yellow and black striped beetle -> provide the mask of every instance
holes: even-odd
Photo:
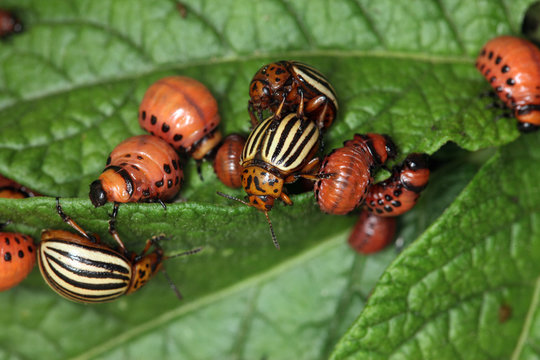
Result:
[[[286,205],[293,205],[292,201],[284,191],[284,184],[291,183],[301,177],[307,177],[312,178],[319,168],[319,158],[315,156],[319,147],[320,139],[320,131],[314,122],[307,119],[298,117],[296,113],[289,113],[281,118],[276,115],[272,115],[257,125],[250,134],[244,146],[240,160],[243,169],[241,183],[248,196],[248,203],[228,195],[218,192],[219,195],[241,202],[264,212],[270,226],[274,245],[279,248],[268,214],[272,208],[276,199],[281,199]]]
[[[38,263],[41,274],[49,286],[60,295],[67,299],[82,303],[95,303],[112,301],[123,295],[128,295],[138,290],[144,285],[160,270],[164,272],[162,266],[163,261],[171,257],[165,255],[158,243],[165,236],[157,236],[147,241],[146,246],[140,255],[127,251],[118,236],[113,236],[119,243],[121,251],[116,250],[105,244],[101,243],[98,235],[88,233],[64,213],[57,198],[56,210],[63,220],[79,233],[62,230],[43,230],[41,236],[41,242],[38,249]],[[198,248],[173,256],[173,257],[192,254],[202,250]],[[165,274],[177,296],[181,299],[181,294]],[[155,250],[147,254],[153,244]],[[111,233],[117,230],[110,228]]]
[[[338,105],[336,93],[332,85],[323,74],[312,66],[296,61],[287,61],[283,60],[265,65],[258,70],[250,83],[249,92],[250,99],[248,105],[248,109],[253,126],[261,120],[263,110],[268,110],[277,114],[281,106],[286,113],[296,112],[300,118],[304,116],[314,121],[322,132],[331,126],[338,110]]]

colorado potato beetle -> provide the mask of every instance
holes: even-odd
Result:
[[[15,286],[25,279],[34,267],[36,259],[36,247],[33,240],[30,236],[18,233],[4,232],[0,232],[0,291],[7,290]]]
[[[373,173],[376,168],[384,164],[387,159],[394,157],[396,153],[395,146],[389,137],[385,135],[374,134],[360,135],[356,134],[353,139],[345,142],[344,147],[334,150],[326,156],[320,169],[314,189],[316,201],[323,212],[340,215],[346,214],[362,204],[367,196],[368,190],[373,181]]]
[[[540,50],[532,43],[524,39],[511,36],[499,36],[487,42],[480,52],[476,62],[476,67],[490,83],[500,99],[506,106],[512,110],[518,122],[519,131],[526,132],[537,130],[540,125]]]
[[[428,156],[425,154],[413,153],[406,158],[402,165],[394,167],[390,178],[372,186],[366,198],[366,206],[369,211],[381,217],[400,215],[410,210],[415,204],[421,192],[427,185],[429,178],[430,172],[428,168]]]
[[[89,196],[93,205],[97,207],[102,206],[108,202],[122,203],[133,202],[160,202],[163,206],[163,201],[171,200],[179,192],[183,179],[183,172],[178,155],[170,145],[160,138],[149,135],[139,135],[127,139],[115,147],[107,160],[106,166],[99,178],[91,183]]]
[[[57,199],[57,212],[67,224],[77,231],[77,233],[63,230],[44,230],[41,235],[41,242],[38,249],[38,263],[41,274],[49,286],[60,295],[67,299],[82,303],[95,303],[112,301],[123,295],[128,295],[138,290],[148,282],[158,271],[162,270],[163,261],[169,258],[164,253],[158,242],[162,237],[154,237],[146,242],[146,245],[140,255],[126,250],[123,244],[120,251],[102,243],[98,235],[86,232],[67,215],[63,211]],[[192,254],[202,250],[198,248],[172,257]],[[177,296],[181,299],[181,295],[173,284],[168,279]],[[152,245],[154,250],[148,253]]]
[[[337,96],[332,86],[323,74],[309,65],[295,61],[280,61],[263,66],[257,71],[250,84],[249,91],[250,98],[248,106],[253,126],[262,118],[262,112],[267,109],[275,114],[282,105],[284,113],[297,112],[298,117],[303,117],[304,113],[306,117],[315,122],[321,131],[330,127],[336,115],[338,108]],[[254,113],[258,112],[258,119]]]
[[[187,151],[195,160],[200,160],[220,143],[222,136],[217,127],[220,122],[217,103],[214,97],[203,84],[192,78],[181,76],[170,76],[161,79],[150,86],[146,92],[140,105],[138,118],[140,126],[147,131],[163,139],[177,150]]]
[[[16,15],[10,11],[0,9],[0,39],[4,39],[14,34],[23,32],[23,25]]]
[[[355,225],[353,230],[348,239],[348,242],[351,248],[360,253],[365,254],[369,254],[377,252],[381,250],[389,244],[393,239],[396,229],[396,217],[379,217],[367,211],[362,211],[360,216]]]
[[[239,188],[242,184],[241,180],[242,168],[240,161],[241,154],[246,140],[241,135],[235,134],[231,134],[226,137],[216,153],[214,161],[214,171],[223,184],[232,188]]]
[[[5,198],[20,199],[29,197],[40,196],[40,194],[34,191],[29,189],[22,185],[12,180],[0,175],[0,198]]]
[[[273,206],[276,199],[281,199],[286,205],[293,205],[292,201],[285,192],[284,184],[293,182],[299,177],[308,176],[318,170],[319,160],[315,155],[318,149],[320,140],[320,132],[317,126],[311,121],[305,118],[299,118],[296,113],[290,113],[279,119],[273,115],[258,124],[250,134],[243,149],[240,160],[242,166],[241,183],[248,196],[248,203],[221,193],[218,194],[241,202],[264,212],[270,225],[274,244],[279,249],[279,244],[275,238],[268,215]]]

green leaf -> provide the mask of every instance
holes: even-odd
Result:
[[[120,357],[135,358],[158,354],[165,358],[198,358],[202,359],[223,358],[295,358],[302,359],[327,358],[334,345],[360,311],[383,270],[395,256],[397,249],[393,247],[373,256],[358,256],[345,245],[347,231],[334,236],[320,236],[318,244],[307,251],[297,253],[290,260],[278,262],[274,259],[270,269],[256,273],[233,285],[197,298],[197,292],[205,291],[218,278],[226,278],[228,272],[238,271],[236,263],[246,258],[248,254],[238,256],[235,249],[205,259],[207,249],[202,253],[184,260],[171,261],[166,264],[168,273],[176,280],[183,280],[177,284],[186,297],[183,304],[179,304],[163,278],[159,276],[138,293],[109,304],[83,306],[64,301],[42,286],[43,281],[37,273],[17,288],[0,296],[0,307],[14,309],[13,312],[0,313],[0,321],[11,325],[0,329],[1,348],[7,354],[30,358],[116,358]],[[399,238],[408,243],[449,205],[477,171],[477,165],[462,160],[443,165],[433,177],[434,182],[426,191],[417,206],[422,211],[410,211],[407,221],[400,223]],[[18,343],[17,336],[26,334],[25,340],[41,345],[31,347]],[[438,202],[424,201],[445,192]],[[80,334],[84,334],[84,342],[80,341]],[[257,261],[264,261],[264,257],[257,257]]]
[[[476,54],[484,42],[497,34],[518,33],[529,0],[489,2],[417,0],[408,2],[382,1],[223,1],[219,2],[185,1],[186,17],[182,17],[174,1],[6,0],[1,6],[17,9],[27,31],[0,44],[0,172],[47,196],[20,201],[0,199],[0,220],[14,220],[8,229],[22,231],[37,237],[43,228],[68,228],[56,213],[54,197],[62,196],[63,209],[86,229],[99,234],[108,242],[107,223],[110,205],[94,210],[88,199],[88,185],[99,176],[109,152],[126,137],[143,133],[137,122],[138,105],[148,85],[166,75],[179,74],[194,77],[209,87],[219,102],[223,133],[249,132],[247,87],[255,71],[267,62],[283,59],[297,59],[314,65],[327,75],[339,94],[340,114],[325,138],[325,153],[357,133],[374,132],[390,134],[400,149],[399,161],[412,151],[435,153],[439,163],[427,192],[414,211],[401,218],[400,239],[409,244],[445,210],[479,165],[468,152],[439,149],[449,141],[471,152],[509,144],[519,137],[514,119],[496,119],[498,111],[485,109],[491,100],[477,96],[490,87],[473,67]],[[204,245],[204,251],[191,257],[167,261],[165,268],[187,298],[179,305],[162,277],[158,277],[138,293],[109,304],[86,306],[66,302],[48,289],[36,271],[18,288],[0,294],[0,305],[11,310],[0,315],[0,358],[56,358],[148,353],[171,357],[192,343],[184,358],[197,358],[199,353],[219,349],[232,358],[289,357],[324,358],[357,314],[377,277],[395,254],[390,250],[372,259],[356,258],[342,246],[344,236],[355,220],[355,216],[339,217],[320,214],[311,193],[293,194],[294,207],[277,206],[270,213],[282,250],[274,250],[263,214],[215,195],[216,190],[242,197],[243,192],[229,190],[218,182],[209,163],[202,164],[204,181],[199,179],[193,161],[186,164],[186,183],[178,199],[164,210],[157,204],[122,204],[118,220],[119,232],[129,249],[140,251],[149,236],[164,233],[171,239],[163,244],[169,254]],[[264,345],[269,333],[283,333],[272,348]],[[480,210],[467,208],[463,217],[476,219]],[[204,343],[172,338],[179,327],[183,339],[205,339]],[[310,331],[324,344],[313,349]],[[331,309],[339,309],[339,319],[333,320]],[[301,294],[310,294],[310,302],[304,304]],[[359,268],[370,280],[354,274]],[[348,295],[362,293],[362,297],[348,300]],[[296,291],[284,301],[280,294]],[[231,329],[238,329],[238,336],[231,336]],[[203,335],[214,331],[210,341]],[[335,287],[328,283],[337,276]],[[216,313],[231,314],[217,318]]]
[[[522,138],[502,148],[478,173],[458,198],[426,232],[400,255],[381,277],[365,309],[333,353],[333,359],[358,358],[402,359],[419,358],[437,358],[442,359],[527,358],[539,356],[537,344],[540,335],[537,326],[540,297],[540,268],[537,260],[540,255],[540,192],[537,185],[540,169],[535,163],[540,159],[538,148],[539,134]],[[500,313],[508,311],[508,319]]]

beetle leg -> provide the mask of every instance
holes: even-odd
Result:
[[[325,128],[325,120],[329,105],[327,100],[328,100],[326,96],[321,95],[314,98],[307,102],[306,107],[306,112],[310,113],[322,107],[322,109],[319,114],[316,120],[317,126],[321,129]]]
[[[320,167],[320,159],[317,157],[316,157],[311,160],[301,169],[300,173],[305,174],[312,174],[318,171]]]
[[[280,198],[285,204],[289,205],[293,205],[293,202],[288,195],[281,191]]]
[[[119,204],[115,201],[112,214],[110,214],[111,219],[109,221],[109,232],[112,237],[113,237],[120,247],[124,253],[127,252],[125,246],[120,238],[116,228],[116,220],[118,212]]]
[[[93,237],[89,235],[70,217],[66,214],[64,212],[60,204],[59,197],[57,197],[56,200],[56,209],[58,214],[62,219],[62,220],[73,228],[88,240],[94,241],[97,240]]]
[[[284,180],[285,183],[290,183],[294,182],[299,178],[304,178],[310,180],[318,180],[320,175],[314,174],[319,170],[320,166],[320,161],[318,157],[315,157],[306,164],[298,173],[287,176]]]
[[[284,96],[283,99],[279,106],[274,115],[274,119],[280,120],[279,119],[281,118],[281,113],[283,109],[285,102],[286,98]]]
[[[165,211],[167,210],[166,204],[160,199],[159,198],[155,201],[157,202],[162,206]]]
[[[253,105],[250,100],[250,102],[248,104],[248,112],[250,116],[251,124],[254,128],[257,124],[261,119],[257,119],[257,117],[256,117]],[[260,110],[259,112],[259,118],[263,117],[262,116],[262,112]]]
[[[304,115],[304,99],[303,90],[302,92],[299,88],[300,98],[300,102],[297,111],[297,117],[301,119],[303,119]]]
[[[323,95],[319,95],[309,100],[305,105],[305,111],[309,113],[314,111],[320,107],[327,103],[327,97]]]

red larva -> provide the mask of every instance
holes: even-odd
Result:
[[[0,198],[5,198],[20,199],[29,197],[40,196],[40,194],[34,191],[29,189],[22,185],[12,180],[0,175]]]
[[[139,124],[146,131],[163,139],[177,150],[187,151],[195,160],[201,160],[206,155],[220,142],[222,137],[217,128],[220,122],[217,103],[210,91],[201,83],[189,77],[177,76],[171,76],[160,79],[149,87],[145,94],[139,109]]]
[[[18,233],[0,232],[0,292],[12,288],[24,280],[34,267],[36,259],[36,247],[33,240],[30,236]]]
[[[8,37],[13,34],[19,33],[23,31],[23,26],[21,22],[13,12],[5,10],[0,10],[0,39],[4,39]]]
[[[239,188],[242,184],[242,174],[243,168],[240,163],[240,159],[244,145],[246,140],[241,135],[235,134],[231,134],[226,137],[216,153],[214,163],[214,171],[223,184],[232,188]]]
[[[384,135],[374,134],[360,135],[356,134],[353,139],[344,143],[344,147],[332,151],[325,159],[318,175],[319,179],[315,184],[314,190],[316,199],[321,210],[327,213],[341,215],[346,214],[363,203],[373,179],[372,172],[374,168],[385,163],[387,159],[395,156],[395,147],[390,138]]]
[[[396,217],[380,217],[366,211],[363,211],[358,219],[352,232],[349,237],[348,242],[351,247],[356,251],[363,254],[368,254],[378,252],[388,245],[393,240],[396,229]]]
[[[178,155],[171,146],[159,138],[149,135],[141,135],[129,138],[122,142],[111,152],[105,168],[99,178],[90,185],[90,198],[94,206],[101,206],[108,202],[126,203],[131,202],[158,202],[169,201],[179,192],[183,179],[183,172]]]
[[[476,67],[490,83],[495,90],[498,96],[513,112],[518,122],[519,131],[526,132],[537,130],[540,125],[540,50],[532,43],[524,39],[510,36],[499,36],[489,41],[482,49],[477,59]]]
[[[401,166],[394,167],[390,178],[372,186],[366,198],[366,206],[369,211],[379,216],[395,216],[400,215],[410,210],[415,205],[420,193],[427,185],[429,178],[430,172],[428,168],[428,156],[424,154],[415,153],[408,156]]]

